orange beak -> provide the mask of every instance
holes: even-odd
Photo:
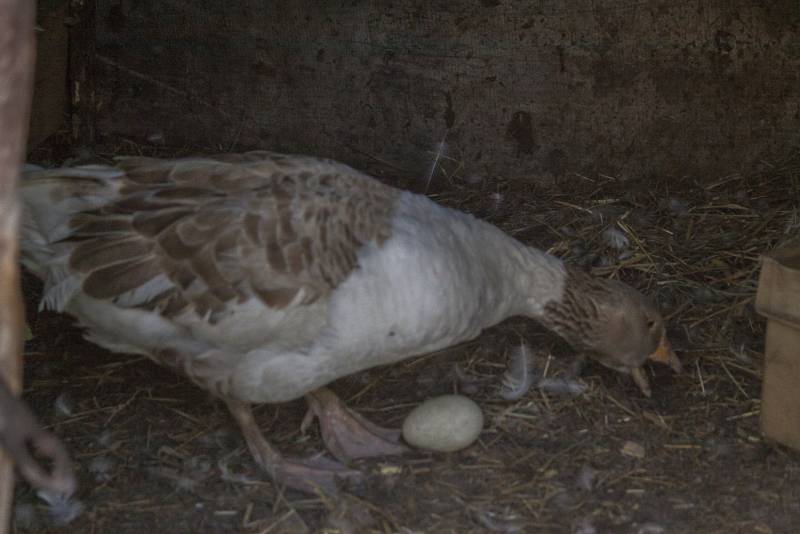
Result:
[[[651,397],[651,390],[649,382],[643,369],[643,367],[638,367],[631,369],[631,375],[634,382],[643,394],[644,395],[649,398]]]
[[[647,359],[667,365],[677,373],[682,373],[682,364],[673,350],[665,334],[664,334],[656,351],[649,355]]]
[[[677,373],[682,373],[682,364],[673,350],[665,334],[664,334],[659,345],[655,351],[647,357],[649,360],[661,363],[667,365]],[[635,383],[644,395],[649,398],[651,395],[651,389],[643,367],[631,368],[631,375]]]

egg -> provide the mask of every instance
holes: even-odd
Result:
[[[403,437],[408,444],[421,449],[440,452],[452,452],[466,448],[476,440],[483,428],[484,416],[479,406],[469,398],[459,395],[443,395],[425,401],[410,412],[404,421],[402,431]]]

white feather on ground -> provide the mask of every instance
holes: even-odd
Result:
[[[630,240],[622,231],[612,226],[603,231],[602,236],[604,242],[610,247],[620,251],[630,248]]]
[[[537,383],[537,387],[544,392],[560,396],[577,396],[585,392],[587,388],[586,384],[580,381],[567,378],[562,378],[543,378]]]
[[[530,349],[525,343],[522,343],[514,349],[509,357],[508,369],[503,376],[501,392],[500,393],[505,400],[513,401],[518,400],[524,396],[530,389],[534,382],[535,378],[533,367],[533,356]]]
[[[81,514],[84,509],[84,505],[79,500],[67,495],[47,490],[39,490],[36,495],[47,504],[49,515],[56,525],[67,525]]]
[[[518,400],[527,394],[531,387],[535,386],[546,393],[561,396],[577,396],[583,394],[588,387],[582,382],[571,378],[549,377],[539,378],[535,369],[534,356],[530,348],[525,343],[521,343],[519,347],[515,348],[509,357],[508,369],[503,376],[500,394],[505,400],[512,401]]]
[[[475,379],[456,362],[453,366],[453,372],[461,394],[470,395],[477,393],[479,389]]]

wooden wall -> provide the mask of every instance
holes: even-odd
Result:
[[[623,179],[659,176],[719,177],[786,154],[796,146],[800,129],[800,3],[791,0],[770,2],[695,0],[485,0],[369,2],[365,0],[274,2],[259,0],[97,0],[98,131],[151,142],[226,150],[258,147],[331,156],[363,168],[414,176],[426,176],[438,144],[446,137],[448,165],[462,177],[548,179],[575,173],[612,175]]]
[[[39,0],[37,6],[36,57],[33,106],[30,120],[28,138],[28,150],[32,149],[65,126],[68,109],[68,93],[67,82],[68,62],[69,0]]]

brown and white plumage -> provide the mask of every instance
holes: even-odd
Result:
[[[42,171],[26,191],[26,200],[44,191],[51,202],[40,207],[48,212],[66,199],[74,204],[85,198],[85,205],[65,208],[73,213],[64,229],[58,213],[33,213],[33,226],[45,240],[54,230],[69,239],[69,245],[53,247],[70,251],[67,268],[81,280],[80,289],[92,298],[122,301],[126,305],[146,305],[172,317],[190,306],[213,323],[231,300],[242,301],[255,295],[272,308],[281,309],[290,305],[301,292],[300,304],[309,304],[334,289],[355,266],[357,248],[366,241],[385,241],[394,191],[341,166],[308,159],[300,160],[252,153],[238,157],[228,156],[223,159],[193,159],[174,162],[144,158],[121,158],[115,168],[89,167],[87,172]],[[49,305],[62,309],[70,295],[57,292],[44,297]],[[48,227],[38,228],[37,221],[55,218]],[[36,200],[28,200],[28,206],[37,206]]]
[[[566,266],[558,259],[518,242],[491,225],[408,192],[399,191],[337,162],[307,157],[252,152],[248,154],[166,160],[137,157],[119,159],[115,165],[27,171],[22,185],[25,207],[22,247],[24,264],[45,281],[43,306],[72,314],[81,322],[89,339],[113,351],[143,353],[186,374],[199,385],[226,399],[244,431],[252,451],[275,477],[307,490],[306,478],[325,485],[331,479],[316,477],[321,471],[351,475],[341,467],[286,463],[254,429],[247,403],[288,401],[305,395],[323,423],[323,437],[339,459],[394,451],[391,436],[345,409],[323,386],[336,378],[376,365],[394,362],[475,337],[483,329],[513,315],[529,315],[610,366],[635,373],[664,340],[664,326],[657,309],[636,291],[619,283],[596,279]]]
[[[293,309],[311,316],[320,314],[326,298],[356,266],[356,253],[364,242],[382,243],[388,237],[388,221],[396,191],[334,162],[262,153],[173,161],[134,157],[120,159],[115,167],[92,166],[79,169],[57,169],[29,174],[24,191],[27,207],[24,240],[23,262],[46,281],[42,305],[60,311],[81,307],[75,314],[89,330],[89,338],[113,350],[144,352],[169,365],[180,359],[188,376],[193,377],[193,355],[185,354],[185,341],[192,345],[190,354],[216,349],[240,350],[281,339],[304,343],[308,335],[294,328]],[[91,321],[89,308],[136,311],[138,317],[153,317],[168,323],[161,335],[141,337],[139,330],[121,336],[116,321]],[[283,337],[263,324],[246,333],[228,324],[241,314],[269,313],[292,328]],[[173,346],[165,337],[173,325],[190,336]],[[151,321],[146,319],[142,327],[146,331]]]

